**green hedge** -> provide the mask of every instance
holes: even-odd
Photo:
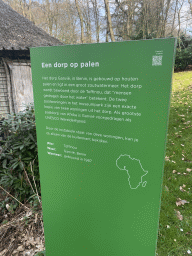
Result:
[[[182,71],[184,71],[187,67],[188,65],[192,65],[192,37],[187,37],[184,35],[182,35],[179,39],[178,37],[177,44],[176,54],[175,63],[175,70]]]

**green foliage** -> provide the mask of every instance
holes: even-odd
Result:
[[[10,205],[9,206],[9,207],[8,211],[12,213],[13,215],[15,210],[18,206],[19,204],[19,203],[13,199],[9,197],[6,197],[5,199],[0,202],[0,210],[3,214],[4,213],[6,208],[6,204]]]
[[[176,54],[175,63],[175,70],[185,70],[188,65],[192,65],[192,39],[191,37],[187,37],[184,35],[180,35],[182,36],[178,39],[177,44]]]
[[[26,202],[34,193],[29,183],[28,178],[33,186],[34,190],[35,190],[31,169],[32,168],[36,184],[39,193],[40,195],[40,181],[38,163],[37,149],[36,130],[35,117],[34,113],[34,109],[32,105],[27,107],[26,112],[21,112],[17,114],[9,115],[8,119],[3,120],[0,129],[0,134],[4,134],[3,140],[1,141],[2,153],[0,156],[0,185],[4,188],[9,190],[12,195],[22,202]],[[5,208],[5,203],[6,202],[2,201],[0,207]],[[13,211],[15,206],[13,204],[13,209],[11,208]]]

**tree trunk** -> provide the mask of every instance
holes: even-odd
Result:
[[[171,0],[167,0],[167,4],[166,8],[165,15],[163,22],[163,27],[162,36],[165,37],[165,31],[167,22],[168,14],[170,8],[170,4]]]
[[[92,41],[91,25],[91,21],[90,12],[89,0],[87,0],[87,27],[88,39],[88,43],[91,43]]]
[[[181,46],[180,42],[181,42],[180,38],[181,26],[181,15],[180,17],[182,7],[184,2],[184,0],[183,0],[181,4],[180,2],[180,8],[178,10],[178,26],[179,24],[178,32],[179,44],[179,48],[181,51]]]
[[[106,37],[106,42],[110,41],[109,40],[109,35],[108,37],[109,33],[109,30],[108,21],[107,19],[107,24]]]
[[[98,11],[97,0],[92,0],[92,2],[94,9],[93,7],[94,11],[95,22],[96,30],[96,35],[97,43],[99,43],[99,34],[100,30],[99,19],[99,15]]]
[[[176,2],[174,14],[173,21],[172,25],[171,34],[173,34],[175,22],[175,19],[177,10],[178,0],[176,0]]]
[[[191,16],[192,14],[192,1],[190,0],[188,0],[188,2],[190,6]]]
[[[26,17],[25,12],[25,7],[23,1],[24,0],[20,0],[20,4],[22,9],[22,14],[25,18]]]
[[[29,20],[32,21],[32,4],[31,0],[29,0]]]
[[[115,40],[113,31],[112,26],[111,16],[109,7],[109,3],[108,0],[104,0],[105,2],[105,6],[107,17],[109,29],[111,38],[111,42],[112,40],[114,43]]]
[[[133,23],[133,14],[134,12],[133,5],[132,1],[129,1],[127,5],[128,6],[128,10],[127,25],[127,33],[128,39],[130,39],[132,35]]]
[[[78,2],[78,0],[75,0],[76,6],[78,13],[80,21],[81,29],[81,43],[84,44],[85,43],[84,34],[83,18]]]

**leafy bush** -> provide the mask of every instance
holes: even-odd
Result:
[[[186,37],[185,35],[181,35],[181,36],[177,41],[176,57],[175,60],[175,70],[185,70],[188,65],[192,65],[192,38],[190,37]]]
[[[26,108],[25,112],[21,112],[17,114],[9,115],[8,119],[3,120],[0,129],[0,134],[4,134],[3,139],[1,142],[2,152],[0,156],[0,185],[4,188],[10,191],[11,196],[12,195],[20,201],[24,203],[31,198],[34,194],[35,189],[33,179],[33,175],[36,184],[38,193],[40,194],[40,181],[38,163],[37,141],[36,138],[36,128],[34,111],[34,107],[31,105]],[[5,207],[2,204],[1,207]],[[18,206],[16,204],[14,207]]]
[[[188,65],[192,65],[192,44],[191,46],[185,49],[181,49],[181,50],[177,48],[176,52],[175,65],[175,69],[184,70],[186,69]]]

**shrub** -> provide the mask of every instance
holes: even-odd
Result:
[[[3,119],[1,125],[0,130],[0,134],[4,134],[3,139],[1,142],[2,152],[0,156],[0,185],[4,188],[8,190],[11,194],[21,202],[25,203],[26,201],[34,195],[35,187],[34,190],[31,187],[30,182],[34,188],[32,170],[34,174],[34,177],[38,192],[40,195],[40,180],[38,162],[37,142],[36,137],[36,128],[34,111],[34,107],[31,105],[26,108],[25,112],[21,112],[17,114],[9,115],[8,119]]]
[[[175,70],[185,70],[188,65],[192,65],[192,38],[190,37],[184,36],[186,35],[181,35],[181,36],[177,41],[177,45],[175,61]]]

